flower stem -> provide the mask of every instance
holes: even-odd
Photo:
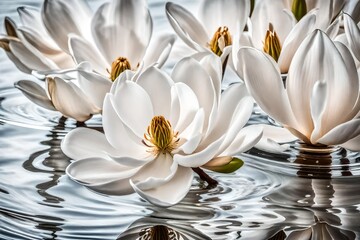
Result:
[[[218,181],[212,178],[200,168],[198,167],[196,168],[192,168],[194,172],[198,174],[201,180],[202,180],[208,183],[208,187],[211,188],[216,187],[218,185]]]

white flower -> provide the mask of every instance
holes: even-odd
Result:
[[[180,38],[189,46],[199,52],[212,52],[221,57],[223,62],[224,62],[231,50],[232,41],[236,33],[244,31],[243,30],[250,12],[250,1],[246,0],[209,0],[205,1],[202,1],[199,11],[201,22],[192,15],[189,11],[177,4],[170,2],[166,3],[166,14],[171,25]]]
[[[351,150],[360,151],[360,119],[359,79],[354,62],[350,52],[342,43],[334,42],[321,30],[316,30],[305,39],[295,54],[289,70],[285,90],[279,68],[271,57],[258,50],[251,48],[240,48],[238,55],[239,61],[238,70],[243,75],[249,91],[262,109],[277,121],[282,124],[300,139],[309,144],[340,145]],[[261,72],[257,66],[261,66]]]
[[[86,128],[79,128],[72,131],[64,138],[61,146],[64,153],[75,160],[68,167],[66,172],[72,179],[85,186],[102,193],[113,195],[119,195],[128,194],[134,191],[151,203],[161,206],[171,206],[182,200],[190,189],[193,177],[193,168],[203,167],[218,171],[225,170],[230,165],[234,164],[232,155],[248,150],[261,138],[262,128],[257,126],[243,127],[251,115],[253,104],[252,98],[248,96],[244,84],[235,84],[231,86],[221,94],[220,86],[221,72],[221,63],[219,58],[211,54],[200,63],[192,58],[186,58],[182,60],[175,66],[171,78],[155,67],[150,67],[143,72],[136,81],[126,81],[125,72],[112,88],[111,92],[106,95],[103,112],[103,125],[105,134]]]
[[[39,71],[44,74],[63,74],[73,70],[79,73],[76,83],[71,82],[59,77],[46,81],[46,89],[44,90],[35,82],[23,80],[15,84],[30,100],[47,109],[60,111],[64,116],[73,118],[79,121],[87,121],[93,114],[101,112],[105,95],[110,90],[112,83],[122,71],[128,69],[136,71],[139,65],[146,66],[157,63],[158,68],[162,66],[169,54],[175,39],[173,35],[166,34],[159,36],[150,42],[152,31],[152,20],[144,0],[115,0],[101,5],[93,15],[85,2],[76,0],[75,7],[73,1],[65,0],[56,1],[52,0],[46,0],[42,6],[42,20],[33,12],[21,7],[20,11],[24,23],[31,25],[37,23],[40,30],[27,30],[31,33],[24,32],[23,27],[17,30],[11,21],[7,21],[8,34],[22,37],[18,39],[2,40],[0,46],[4,47],[10,55],[15,55],[17,59],[27,64],[32,64],[28,69]],[[38,58],[32,56],[42,48],[49,49],[48,44],[39,41],[43,38],[55,41],[62,55],[67,56],[66,63],[60,66],[50,65],[46,67],[38,64],[38,60],[49,62],[48,56],[37,54]],[[32,40],[39,45],[32,46],[28,40],[28,35],[37,37]],[[23,51],[18,51],[14,46],[21,44]],[[57,60],[61,60],[59,56],[50,56]],[[73,68],[65,70],[64,66]],[[70,54],[75,62],[71,59]]]
[[[332,17],[335,11],[340,11],[337,9],[333,9],[333,1],[305,1],[292,0],[291,3],[283,0],[274,0],[272,1],[262,0],[256,2],[254,10],[251,17],[251,20],[248,24],[248,31],[241,34],[239,42],[235,42],[232,50],[234,65],[237,66],[237,53],[240,47],[245,46],[250,46],[262,50],[272,56],[278,64],[282,74],[286,74],[288,70],[294,54],[305,37],[317,28],[325,31],[332,39],[337,35],[339,28],[340,22],[338,18],[331,23]],[[312,9],[310,12],[303,11],[303,15],[299,22],[290,10],[293,2],[302,3],[308,6],[307,10]],[[240,75],[241,79],[244,77]]]

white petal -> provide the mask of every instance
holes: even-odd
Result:
[[[352,139],[351,139],[346,142],[340,145],[343,147],[350,150],[355,151],[360,151],[360,135],[356,137]]]
[[[201,52],[205,50],[206,51],[206,47],[210,39],[201,23],[187,10],[179,5],[171,2],[167,2],[166,5],[166,13],[169,21],[171,25],[180,38],[189,46],[194,49]]]
[[[172,101],[171,114],[170,121],[174,127],[175,130],[181,132],[190,124],[199,109],[199,105],[197,97],[190,87],[183,83],[177,83],[171,88],[172,94]]]
[[[354,21],[349,15],[345,14],[344,15],[344,25],[346,37],[349,44],[349,46],[352,52],[358,60],[359,62],[360,60],[360,30],[359,28]]]
[[[142,138],[147,128],[151,121],[154,116],[153,105],[152,107],[151,99],[146,91],[139,85],[133,82],[128,81],[119,84],[117,90],[116,95],[114,95],[114,102],[116,109],[116,111],[124,124],[130,128],[139,138]]]
[[[114,97],[110,94],[107,94],[104,101],[103,118],[103,126],[106,137],[110,144],[119,151],[118,155],[128,157],[135,157],[139,159],[143,159],[149,154],[144,144],[142,144],[142,139],[134,134],[121,120],[118,114],[115,109]]]
[[[56,77],[54,79],[50,78],[47,78],[48,91],[52,102],[56,109],[61,112],[65,116],[70,117],[82,122],[88,120],[92,115],[100,112],[100,109],[95,106],[90,100],[74,83],[70,82],[66,82],[60,78]]]
[[[91,65],[94,71],[106,76],[109,75],[105,69],[110,68],[110,64],[106,62],[106,61],[99,51],[90,43],[84,39],[78,36],[71,34],[69,37],[69,47],[70,53],[73,57],[76,63],[79,64],[84,61],[89,62]]]
[[[17,82],[16,82],[14,86],[20,90],[25,96],[33,102],[40,106],[50,110],[56,111],[55,107],[54,106],[48,97],[45,91],[42,87],[35,83],[31,81],[25,80],[21,80]]]
[[[300,131],[309,138],[314,126],[311,118],[310,105],[310,101],[313,87],[316,81],[326,81],[328,86],[328,90],[326,102],[326,112],[323,117],[328,119],[326,125],[323,126],[325,132],[344,121],[350,110],[346,107],[350,104],[353,107],[357,96],[354,92],[354,85],[356,89],[358,86],[352,77],[354,73],[349,71],[345,65],[343,58],[334,44],[322,31],[316,30],[304,40],[295,55],[289,70],[289,74],[287,80],[287,90],[292,109],[296,117],[299,124]],[[344,92],[351,93],[345,95]],[[356,72],[356,69],[351,70]]]
[[[310,14],[310,13],[306,15],[294,26],[294,27],[290,32],[286,38],[282,46],[281,53],[279,57],[278,62],[281,72],[282,73],[287,73],[292,59],[296,51],[305,37],[313,31],[316,19],[315,13]]]
[[[144,71],[139,77],[137,81],[137,84],[144,88],[147,93],[148,93],[152,103],[154,111],[154,115],[161,115],[168,119],[170,118],[171,96],[171,86],[174,84],[171,78],[164,73],[155,67],[150,67]]]
[[[69,157],[75,160],[94,157],[95,158],[107,158],[109,153],[115,155],[119,152],[115,148],[110,145],[106,138],[104,134],[98,131],[86,128],[76,128],[68,133],[64,138],[61,143],[61,150]]]
[[[178,166],[172,170],[166,178],[162,180],[154,178],[150,178],[142,182],[135,183],[131,179],[131,184],[135,191],[142,197],[151,203],[158,206],[167,207],[171,206],[178,203],[185,197],[189,190],[191,186],[193,177],[193,172],[191,168],[187,168],[180,166]],[[158,167],[157,175],[160,173],[164,173],[164,171],[159,171]],[[158,183],[158,186],[153,184]],[[176,189],[176,191],[172,190]],[[171,194],[168,193],[171,192]]]
[[[30,74],[31,74],[32,70],[30,69],[17,58],[14,54],[9,51],[5,51],[5,52],[8,57],[15,65],[19,70],[25,73]],[[1,47],[1,35],[0,37],[0,49]]]
[[[341,20],[340,22],[340,16],[336,18],[326,30],[325,32],[333,41],[336,38],[339,32]]]
[[[296,126],[296,121],[293,115],[286,92],[284,88],[279,69],[271,57],[258,50],[251,48],[241,48],[238,53],[238,62],[237,71],[241,73],[238,75],[244,76],[244,80],[249,91],[261,108],[273,118],[277,121],[285,125]],[[261,70],[260,72],[257,66],[261,66]]]
[[[125,167],[111,160],[100,158],[87,158],[76,161],[72,163],[67,167],[66,172],[69,177],[75,181],[91,189],[104,194],[113,195],[122,195],[129,194],[133,192],[129,182],[129,178],[137,172],[139,168],[133,168]]]
[[[245,26],[248,17],[250,13],[250,1],[244,0],[209,0],[207,1],[202,1],[199,8],[199,15],[202,21],[207,27],[208,35],[211,36],[216,32],[219,27],[228,26],[230,33],[242,32]]]
[[[239,131],[233,142],[229,145],[227,149],[226,148],[222,154],[221,152],[221,156],[233,156],[243,152],[247,151],[253,147],[259,142],[262,136],[263,132],[263,127],[259,125],[251,125],[246,127],[245,127]]]
[[[92,31],[95,42],[99,49],[103,54],[108,63],[110,63],[119,57],[123,57],[128,58],[133,69],[140,63],[145,53],[145,50],[149,43],[152,30],[152,20],[143,0],[121,0],[103,4],[96,12],[92,20]]]
[[[144,62],[144,67],[150,66],[151,64],[156,63],[159,68],[161,68],[168,58],[170,54],[172,48],[176,39],[175,35],[169,34],[164,34],[154,38],[152,38],[149,45],[147,49],[143,60]]]
[[[42,16],[43,22],[49,34],[64,51],[69,52],[68,47],[68,34],[71,33],[90,39],[90,28],[88,27],[90,22],[91,11],[86,1],[82,0],[77,1],[65,0],[57,1],[59,0],[46,0],[43,5],[42,10]]]
[[[216,108],[217,102],[214,85],[213,85],[211,77],[201,65],[200,63],[195,60],[191,58],[185,58],[176,64],[172,73],[172,79],[176,82],[181,82],[187,85],[193,90],[196,95],[199,102],[200,107],[204,109],[205,113],[205,119],[209,119],[210,114],[213,110],[215,104]],[[204,128],[208,130],[209,124],[206,120]]]
[[[352,120],[344,123],[337,126],[331,130],[319,139],[318,142],[327,145],[338,145],[346,142],[349,140],[359,136],[360,134],[360,119],[354,119]]]

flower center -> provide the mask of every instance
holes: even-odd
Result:
[[[267,31],[265,38],[263,49],[263,51],[267,53],[276,61],[277,61],[280,55],[281,50],[281,46],[280,41],[276,32],[274,29],[272,24],[270,22],[269,24],[269,28]]]
[[[115,80],[120,74],[126,70],[130,70],[131,68],[131,67],[130,63],[128,59],[123,57],[119,57],[114,61],[113,61],[111,66],[111,70],[110,72],[108,71],[110,75],[110,79],[113,81],[115,81]]]
[[[179,140],[178,136],[178,132],[174,132],[170,123],[165,117],[161,116],[156,116],[152,118],[152,119],[150,124],[147,129],[147,133],[144,134],[144,138],[143,143],[147,146],[151,148],[151,152],[157,155],[160,153],[170,153],[176,146]]]
[[[212,52],[213,52],[219,56],[221,56],[222,53],[224,48],[232,44],[232,40],[228,27],[224,26],[223,27],[219,27],[215,33],[209,44],[209,46]]]
[[[292,9],[291,7],[292,12],[297,20],[300,21],[301,18],[305,15],[306,15],[307,11],[307,7],[306,2],[305,0],[293,0],[292,5]]]

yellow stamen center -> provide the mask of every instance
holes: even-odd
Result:
[[[120,57],[113,61],[111,67],[111,72],[108,71],[110,75],[110,79],[113,81],[115,81],[115,80],[120,74],[126,70],[130,70],[131,68],[131,67],[130,63],[128,59],[123,57]]]
[[[156,116],[152,118],[152,119],[150,124],[147,129],[147,133],[144,134],[144,138],[143,143],[152,149],[149,151],[157,155],[160,153],[170,153],[176,146],[179,140],[178,136],[178,132],[174,132],[171,125],[169,121],[164,118],[166,117],[160,116]]]
[[[281,50],[281,46],[280,41],[276,32],[274,29],[272,24],[270,22],[269,26],[269,30],[268,28],[265,38],[263,49],[263,51],[267,53],[272,57],[273,57],[275,61],[277,61],[280,55]]]
[[[219,27],[217,31],[215,33],[209,44],[209,46],[212,52],[213,52],[219,56],[221,56],[222,53],[224,48],[232,44],[232,40],[228,27],[224,26],[223,27]]]

